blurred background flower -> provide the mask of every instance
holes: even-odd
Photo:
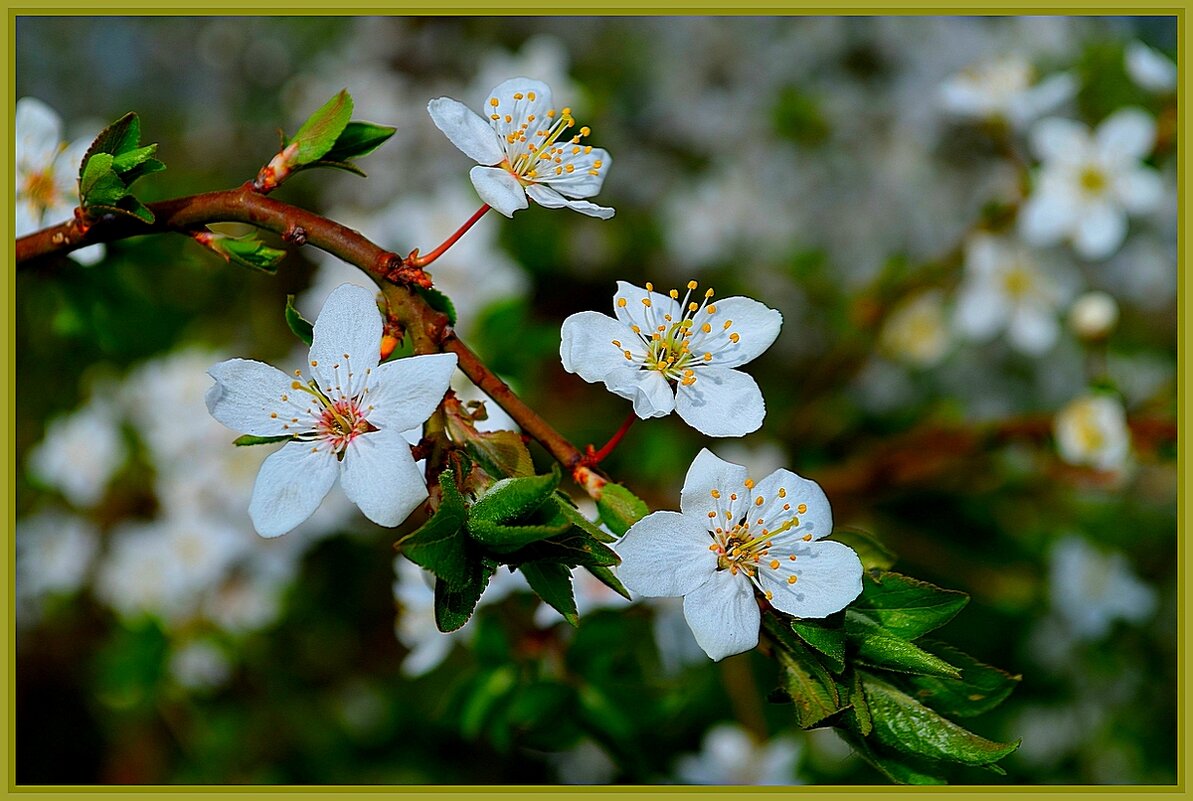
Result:
[[[972,604],[938,636],[1024,679],[1006,703],[972,723],[985,737],[1025,740],[1000,777],[958,768],[955,782],[1170,784],[1176,780],[1177,582],[1176,537],[1177,179],[1175,17],[488,18],[17,17],[17,117],[39,100],[48,154],[134,109],[169,169],[136,185],[146,201],[242,184],[275,153],[277,139],[344,86],[355,98],[356,117],[398,127],[394,139],[360,162],[370,177],[304,171],[276,196],[326,214],[399,253],[433,248],[478,207],[462,158],[425,112],[429,99],[449,95],[476,109],[490,88],[517,74],[543,79],[615,158],[598,200],[618,210],[609,222],[532,207],[509,221],[490,213],[429,270],[458,308],[461,336],[572,442],[603,444],[629,410],[629,403],[562,370],[560,323],[576,311],[606,311],[617,282],[715,286],[717,297],[748,295],[783,313],[783,332],[751,368],[767,401],[763,428],[717,452],[760,476],[784,466],[823,485],[838,526],[873,530],[900,559],[894,568],[971,594]],[[397,533],[370,525],[337,489],[306,524],[280,540],[259,539],[247,518],[253,478],[270,448],[238,448],[204,409],[208,367],[233,354],[281,364],[304,353],[282,319],[288,293],[312,319],[332,287],[364,276],[312,249],[290,247],[276,277],[228,267],[181,237],[145,237],[109,244],[99,264],[43,263],[17,273],[16,781],[23,783],[578,783],[633,782],[871,783],[882,779],[829,732],[799,732],[789,706],[767,702],[775,665],[757,653],[709,663],[671,601],[625,604],[578,576],[579,628],[572,629],[503,570],[462,633],[438,633],[423,573],[392,552]],[[685,470],[706,440],[674,417],[638,423],[602,466],[660,509],[673,508]],[[1100,178],[1058,166],[1033,125],[1081,132]],[[1121,179],[1139,192],[1100,197]],[[1125,110],[1134,136],[1114,133]],[[490,404],[488,426],[510,423]]]

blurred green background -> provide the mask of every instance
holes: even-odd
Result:
[[[17,18],[16,97],[40,99],[61,116],[65,141],[86,138],[131,109],[168,169],[136,186],[145,202],[241,184],[275,153],[278,139],[342,87],[354,96],[355,117],[398,127],[395,138],[361,163],[369,178],[312,171],[293,177],[275,197],[321,212],[397,252],[432,248],[479,206],[465,173],[471,165],[430,123],[425,102],[446,94],[478,108],[492,86],[518,74],[544,79],[615,162],[597,202],[618,209],[611,222],[533,206],[509,221],[491,214],[429,271],[459,308],[461,335],[568,439],[600,446],[623,420],[630,404],[561,370],[558,326],[577,310],[610,312],[615,282],[714,286],[718,296],[749,295],[783,312],[779,341],[750,367],[768,402],[764,428],[742,440],[709,442],[673,416],[638,424],[602,467],[658,509],[676,508],[684,472],[703,445],[761,476],[783,465],[823,484],[838,524],[874,531],[900,558],[895,569],[972,595],[972,603],[938,637],[1024,679],[1009,701],[971,725],[994,740],[1025,739],[1002,776],[960,769],[952,778],[962,783],[1171,783],[1176,781],[1176,186],[1174,17],[627,18],[29,17]],[[395,569],[392,532],[372,526],[340,498],[282,540],[260,541],[247,520],[247,498],[263,449],[238,449],[202,408],[207,366],[235,355],[283,364],[302,355],[281,314],[289,293],[312,320],[328,290],[355,272],[310,249],[293,249],[274,278],[227,265],[179,235],[114,242],[94,267],[59,258],[17,271],[17,782],[23,783],[872,783],[881,779],[828,732],[800,733],[787,706],[767,703],[775,668],[757,653],[712,664],[694,646],[673,605],[617,603],[589,589],[578,631],[544,613],[514,579],[489,589],[475,621],[450,639],[433,631],[426,585],[409,565]],[[1056,332],[1049,346],[1026,352],[1005,335],[973,339],[955,322],[968,279],[966,243],[979,228],[1014,240],[1017,208],[1040,184],[1030,121],[1052,113],[1093,127],[1125,107],[1142,109],[1157,129],[1145,161],[1161,178],[1164,198],[1132,219],[1124,242],[1102,258],[1084,259],[1064,242],[1040,250],[1041,269],[1067,287],[1045,308]],[[1055,446],[1056,413],[1092,387],[1113,393],[1132,422],[1132,452],[1099,470]],[[1066,75],[1071,91],[1022,121],[949,99],[945,85],[988,63],[1018,64],[1036,81]],[[1093,289],[1113,296],[1119,313],[1112,333],[1091,337],[1070,323],[1072,300]],[[994,81],[971,93],[994,99],[1020,90]]]

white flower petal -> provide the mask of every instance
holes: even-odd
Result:
[[[62,140],[60,116],[44,102],[32,97],[24,97],[17,101],[14,117],[14,125],[16,133],[16,161],[18,172],[28,167],[40,172],[51,165]]]
[[[55,162],[55,182],[63,201],[73,206],[78,205],[79,201],[78,192],[78,177],[83,160],[91,144],[91,139],[79,139],[69,145],[57,158]]]
[[[458,361],[455,353],[443,353],[407,357],[384,363],[374,370],[362,402],[367,420],[378,428],[402,431],[421,426],[431,415],[443,399]]]
[[[617,318],[628,326],[637,325],[646,339],[657,330],[657,326],[667,324],[665,317],[669,314],[675,322],[682,318],[679,302],[666,295],[644,289],[624,281],[618,281],[614,301],[614,311]]]
[[[1145,44],[1137,40],[1128,44],[1125,50],[1125,65],[1128,75],[1140,86],[1150,91],[1159,93],[1172,91],[1176,88],[1178,74],[1176,65],[1168,57]]]
[[[70,257],[83,266],[90,266],[102,261],[106,253],[104,244],[96,244],[71,252]]]
[[[1055,343],[1060,331],[1059,322],[1051,309],[1025,303],[1016,308],[1008,323],[1007,330],[1008,341],[1019,350],[1030,355],[1041,355],[1050,349]]]
[[[981,341],[992,339],[1004,325],[1009,312],[1004,295],[985,282],[976,281],[963,284],[959,293],[954,313],[954,324],[959,332],[969,338]]]
[[[709,512],[735,511],[730,507],[729,494],[744,488],[744,483],[749,476],[746,467],[723,460],[706,448],[700,451],[689,468],[681,492],[680,507],[684,514],[699,520],[706,518]],[[712,495],[714,490],[721,496],[719,500]]]
[[[841,543],[826,541],[805,543],[799,540],[791,541],[777,538],[767,554],[772,561],[765,564],[758,570],[758,580],[764,591],[771,591],[770,603],[779,610],[800,618],[822,618],[842,610],[861,593],[862,564],[854,551]],[[793,583],[788,583],[792,575],[798,579]],[[773,569],[769,566],[777,562],[779,566]]]
[[[538,180],[567,197],[576,198],[587,198],[598,194],[612,163],[612,158],[604,148],[594,148],[586,152],[584,146],[577,144],[563,144],[564,152],[559,163],[553,168],[545,168]]]
[[[564,369],[590,382],[601,382],[613,370],[629,366],[632,361],[626,359],[625,352],[629,351],[633,358],[640,360],[646,353],[641,341],[625,324],[606,315],[593,311],[585,311],[571,315],[564,321],[561,331],[560,355]]]
[[[717,555],[708,548],[714,540],[698,519],[675,512],[653,512],[633,525],[613,548],[623,560],[616,570],[619,580],[634,593],[649,597],[678,597],[694,590],[710,578],[717,565]]]
[[[815,540],[828,536],[834,528],[831,507],[826,495],[817,483],[786,469],[779,469],[757,483],[751,494],[750,518],[752,522],[762,518],[764,527],[772,531],[793,519],[798,519],[799,524],[788,530],[792,534],[777,535],[776,540],[780,537],[801,537],[809,535]],[[758,498],[762,498],[762,504],[757,503]]]
[[[300,524],[314,513],[333,484],[339,471],[339,464],[333,452],[328,447],[318,447],[310,442],[293,441],[286,444],[264,461],[257,476],[249,509],[249,514],[258,533],[266,537],[275,537],[286,533]]]
[[[741,572],[734,576],[728,569],[717,572],[700,587],[684,597],[684,615],[699,645],[711,659],[718,661],[729,656],[750,650],[758,644],[760,614],[751,583]]]
[[[1078,223],[1073,236],[1073,245],[1077,253],[1086,259],[1095,260],[1106,258],[1117,250],[1124,240],[1127,230],[1127,220],[1125,212],[1116,206],[1106,203],[1100,203],[1087,207],[1084,215]]]
[[[1042,114],[1047,113],[1073,97],[1078,90],[1078,82],[1072,73],[1061,73],[1048,77],[1023,94],[1023,101],[1013,114],[1016,123],[1022,125]]]
[[[753,360],[773,344],[780,331],[783,319],[781,313],[753,299],[742,297],[730,297],[711,304],[717,311],[713,314],[707,314],[707,309],[695,316],[696,332],[692,337],[690,347],[693,353],[698,355],[709,351],[713,357],[711,364],[728,368],[736,367]],[[706,322],[710,325],[710,332],[706,334],[699,327]],[[730,337],[737,333],[737,342]]]
[[[752,377],[736,370],[717,367],[706,367],[697,371],[695,382],[689,385],[680,384],[677,388],[675,407],[681,418],[705,435],[717,437],[738,437],[753,432],[760,427],[765,416],[765,404],[760,390]]]
[[[1040,191],[1028,198],[1021,210],[1018,221],[1019,232],[1029,244],[1042,247],[1058,243],[1070,231],[1075,223],[1075,203],[1073,198],[1066,193]]]
[[[1043,161],[1073,161],[1080,160],[1090,146],[1090,137],[1088,128],[1080,123],[1069,119],[1057,117],[1050,117],[1041,120],[1034,125],[1029,134],[1029,139],[1033,152]]]
[[[368,379],[368,374],[378,366],[383,322],[376,301],[376,292],[348,283],[339,286],[329,295],[314,325],[312,345],[310,349],[308,366],[319,387],[329,394],[334,387],[346,395],[355,397]]]
[[[616,395],[632,400],[635,414],[642,419],[665,416],[675,409],[675,392],[659,372],[652,370],[643,370],[636,367],[617,368],[607,374],[603,380],[607,388]]]
[[[296,433],[313,428],[313,417],[306,409],[313,400],[309,394],[292,389],[293,378],[274,367],[257,361],[242,359],[231,359],[211,367],[207,373],[217,382],[207,391],[205,399],[209,413],[218,421],[232,430],[258,436],[277,436]],[[291,421],[297,417],[300,422],[296,425]]]
[[[36,204],[29,202],[24,198],[18,197],[15,206],[16,215],[15,224],[15,235],[18,237],[35,232],[41,228],[41,216],[40,209]]]
[[[1099,125],[1095,135],[1097,144],[1100,150],[1106,157],[1116,160],[1136,160],[1147,156],[1154,147],[1156,132],[1155,120],[1150,115],[1138,108],[1124,108],[1114,113]]]
[[[401,524],[428,495],[424,478],[417,468],[411,454],[409,445],[400,428],[388,428],[359,435],[350,442],[340,465],[341,483],[346,495],[372,521],[382,526],[393,527]]]
[[[444,96],[430,101],[428,105],[428,112],[435,124],[449,139],[456,147],[479,164],[489,166],[498,164],[504,159],[505,155],[497,134],[490,126],[488,122],[459,101]]]
[[[1115,176],[1114,191],[1119,200],[1130,213],[1139,214],[1150,212],[1160,205],[1164,195],[1164,185],[1159,173],[1151,167],[1140,167],[1130,169]]]
[[[608,207],[604,207],[582,200],[573,200],[567,199],[550,187],[539,184],[532,184],[526,187],[526,194],[537,203],[547,208],[562,208],[566,207],[584,214],[602,219],[609,219],[614,216],[615,210]]]
[[[528,203],[525,191],[522,186],[513,175],[503,168],[479,166],[472,168],[469,174],[475,189],[484,202],[505,216],[511,217],[515,211],[527,208]]]

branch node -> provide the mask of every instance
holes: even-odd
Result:
[[[302,226],[295,224],[291,224],[282,234],[283,241],[300,246],[306,245],[307,240],[307,232]]]

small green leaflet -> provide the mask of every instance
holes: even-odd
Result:
[[[132,195],[129,188],[139,177],[166,169],[165,165],[153,157],[156,152],[157,144],[139,146],[140,126],[137,114],[130,112],[101,131],[88,149],[81,163],[78,178],[81,205],[88,215],[95,217],[105,214],[112,214],[133,218],[148,223],[154,222],[154,215],[143,203]]]
[[[285,321],[292,332],[309,347],[313,341],[313,325],[303,317],[294,305],[295,295],[291,294],[287,296],[285,311]]]

